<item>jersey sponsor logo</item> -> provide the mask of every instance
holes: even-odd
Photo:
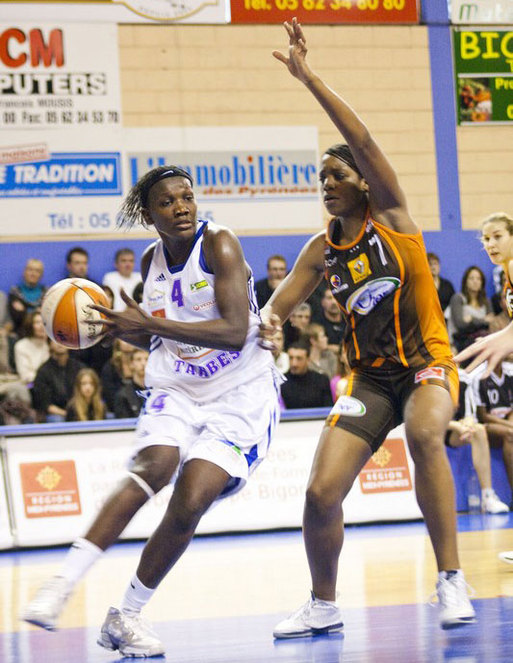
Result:
[[[202,304],[197,304],[192,307],[194,311],[199,311],[211,308],[215,306],[216,304],[216,299],[213,299],[206,302],[200,303]]]
[[[158,290],[153,290],[151,294],[148,296],[147,303],[150,314],[154,317],[165,318],[165,294]]]
[[[428,367],[415,373],[414,382],[417,383],[421,382],[422,380],[431,379],[445,380],[445,373],[443,368],[439,367]]]
[[[155,282],[164,282],[166,279],[165,275],[162,272],[160,275],[155,278]]]
[[[330,281],[331,287],[333,294],[339,293],[340,292],[348,288],[350,286],[346,283],[343,283],[340,277],[336,274],[335,274],[330,277]]]
[[[372,272],[370,266],[368,257],[365,253],[361,253],[358,257],[353,260],[347,262],[347,265],[350,271],[354,283],[358,283],[368,277]]]
[[[366,408],[363,402],[351,396],[342,395],[338,399],[331,410],[330,415],[342,415],[358,417],[364,416],[366,413]]]
[[[400,279],[393,277],[381,277],[365,284],[356,290],[348,299],[346,303],[346,308],[349,313],[354,311],[362,315],[367,315],[386,297],[400,287]]]
[[[325,260],[325,264],[326,268],[329,268],[337,264],[337,259],[336,257],[332,257],[330,258],[326,258]]]
[[[201,289],[208,286],[208,282],[206,280],[202,280],[195,283],[191,283],[190,285],[190,289],[192,292],[196,292]]]
[[[508,314],[510,318],[513,318],[513,292],[512,288],[506,287],[505,294],[507,310]]]

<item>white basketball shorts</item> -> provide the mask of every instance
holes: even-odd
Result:
[[[232,478],[220,497],[235,493],[244,486],[250,474],[267,454],[273,434],[279,420],[280,410],[278,398],[279,388],[271,367],[267,372],[222,394],[216,399],[206,402],[196,402],[182,392],[174,390],[155,389],[151,391],[137,423],[134,457],[141,449],[155,445],[175,446],[180,450],[180,466],[193,459],[202,459],[213,463],[224,469]]]

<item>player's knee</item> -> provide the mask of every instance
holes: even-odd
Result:
[[[328,514],[332,511],[339,508],[342,501],[342,497],[339,493],[322,486],[322,484],[314,482],[307,487],[305,498],[305,504],[307,509],[315,513],[319,516],[323,516]]]
[[[201,518],[210,505],[211,501],[210,500],[206,500],[200,495],[190,495],[186,501],[182,501],[179,506],[175,511],[174,517],[175,525],[181,533],[194,532]]]
[[[131,473],[137,475],[145,483],[150,487],[154,494],[158,493],[163,488],[169,483],[172,477],[172,470],[165,465],[155,460],[149,461],[136,463],[131,469]]]
[[[413,460],[416,463],[424,461],[429,462],[429,459],[434,457],[438,453],[445,453],[444,444],[444,436],[437,431],[427,427],[417,429],[414,434],[409,434],[408,439],[409,449]]]

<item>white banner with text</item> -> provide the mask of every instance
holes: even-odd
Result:
[[[2,443],[6,454],[10,481],[8,488],[14,516],[15,546],[43,546],[70,542],[85,531],[117,482],[125,475],[127,461],[130,457],[132,431],[106,431],[69,434],[29,435],[22,437],[5,438]],[[304,494],[316,445],[324,420],[281,421],[268,457],[257,469],[244,489],[237,494],[214,505],[199,524],[198,533],[210,533],[263,530],[301,526]],[[422,517],[414,495],[413,468],[401,426],[392,431],[382,447],[366,464],[344,503],[345,523],[418,519]],[[173,490],[170,485],[144,506],[123,533],[122,538],[147,538],[160,522]]]

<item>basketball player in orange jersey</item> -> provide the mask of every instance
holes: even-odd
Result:
[[[345,345],[352,370],[346,395],[339,398],[326,421],[314,459],[306,495],[303,524],[305,545],[312,579],[311,597],[302,607],[275,627],[274,638],[293,638],[342,630],[342,615],[336,603],[337,568],[343,539],[342,503],[364,464],[383,442],[389,430],[404,420],[409,448],[415,464],[416,494],[432,541],[439,572],[437,587],[440,625],[445,629],[475,621],[475,612],[469,600],[457,550],[454,485],[444,446],[444,436],[454,411],[458,390],[457,368],[453,362],[443,316],[428,265],[422,235],[408,213],[405,197],[392,167],[355,111],[311,70],[306,61],[307,46],[301,26],[296,19],[284,24],[290,40],[288,54],[272,53],[311,92],[346,140],[348,145],[334,145],[323,154],[319,175],[324,203],[332,217],[326,232],[317,233],[303,248],[292,271],[278,287],[263,310],[262,336],[272,338],[273,330],[284,322],[297,304],[307,298],[325,275],[347,322]]]
[[[160,237],[144,253],[141,267],[144,283],[142,307],[121,291],[127,310],[118,312],[97,305],[111,334],[150,351],[145,373],[147,397],[136,427],[134,455],[128,473],[107,500],[85,536],[75,541],[56,576],[43,585],[22,614],[24,620],[52,631],[59,616],[73,588],[109,546],[114,543],[130,520],[145,502],[175,478],[174,490],[163,519],[145,546],[137,571],[128,585],[119,609],[110,607],[97,644],[126,656],[146,657],[164,655],[164,645],[139,615],[161,581],[185,551],[201,518],[214,501],[239,490],[267,453],[279,415],[278,391],[272,354],[257,343],[260,318],[251,271],[246,262],[238,239],[229,229],[199,218],[190,173],[171,165],[149,170],[131,190],[121,210],[122,225],[140,224],[154,227]]]
[[[486,218],[481,225],[481,240],[484,248],[494,265],[502,265],[506,277],[504,287],[509,318],[513,318],[513,219],[504,212],[498,212]],[[507,356],[513,352],[513,322],[498,332],[481,338],[473,344],[466,348],[455,357],[456,361],[462,362],[474,357],[472,362],[464,369],[469,373],[480,364],[486,361],[487,365],[482,377],[487,378],[496,366]]]

